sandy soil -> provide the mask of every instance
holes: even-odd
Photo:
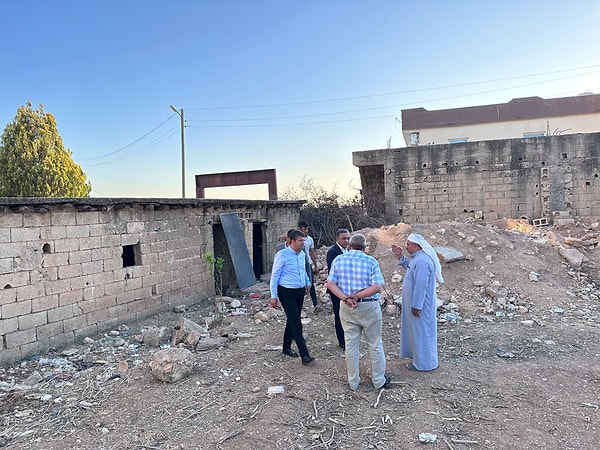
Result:
[[[398,356],[399,314],[385,310],[383,328],[388,370],[394,381],[391,388],[379,392],[370,386],[367,354],[361,359],[362,385],[355,394],[346,385],[345,361],[336,344],[332,317],[325,294],[322,312],[314,313],[308,300],[304,330],[316,365],[309,368],[273,349],[282,343],[283,317],[257,323],[252,313],[227,318],[242,337],[211,350],[194,352],[195,368],[189,378],[167,385],[152,378],[147,364],[158,349],[136,344],[132,336],[148,325],[173,328],[182,315],[200,324],[211,311],[210,305],[196,305],[183,313],[167,312],[123,329],[120,336],[92,336],[96,342],[78,346],[66,360],[73,363],[76,370],[41,365],[38,359],[0,369],[0,446],[12,449],[321,449],[411,449],[416,447],[454,449],[597,449],[599,439],[600,373],[598,247],[597,224],[578,223],[566,229],[535,228],[513,220],[494,223],[456,221],[410,227],[404,224],[363,231],[369,236],[370,252],[379,259],[386,279],[385,295],[389,304],[401,295],[401,271],[389,249],[392,243],[403,244],[408,232],[420,232],[434,245],[451,247],[463,253],[466,259],[444,264],[445,283],[438,290],[445,307],[440,308],[439,337],[440,368],[430,373],[410,372]],[[559,253],[560,247],[575,248],[586,257],[582,267],[572,268]],[[13,388],[37,370],[44,379],[27,390]],[[257,302],[267,308],[266,299],[242,299],[249,312]],[[420,433],[436,434],[436,443],[419,444]],[[269,396],[268,388],[282,385],[286,392]],[[127,362],[127,370],[119,374],[118,363]],[[57,362],[60,352],[46,357]],[[319,258],[324,259],[325,249],[319,249]]]

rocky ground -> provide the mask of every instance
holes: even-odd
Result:
[[[208,325],[215,310],[210,303],[154,316],[143,323],[126,324],[103,336],[91,336],[80,345],[0,369],[0,446],[12,449],[332,449],[411,449],[419,446],[449,449],[573,449],[596,448],[600,439],[599,291],[599,224],[567,220],[559,227],[534,227],[523,221],[502,220],[492,223],[470,220],[413,226],[400,224],[367,231],[370,253],[379,260],[386,279],[383,333],[389,373],[394,381],[390,389],[379,391],[369,385],[368,355],[363,355],[361,369],[363,382],[358,392],[350,392],[345,381],[345,361],[335,342],[332,316],[323,284],[319,288],[323,311],[314,313],[308,300],[304,328],[316,365],[304,368],[297,359],[281,356],[280,346],[284,322],[280,311],[267,307],[267,293],[241,294],[230,305],[223,326]],[[439,287],[439,338],[440,368],[430,373],[409,372],[398,355],[399,312],[402,272],[390,250],[391,243],[403,244],[409,232],[421,232],[433,245],[451,248],[465,257],[443,263],[445,283]],[[207,329],[195,348],[182,342],[179,346],[191,350],[192,372],[174,384],[161,382],[150,372],[150,363],[171,338],[182,317]],[[419,444],[419,438],[436,438],[435,442]],[[327,249],[318,249],[321,262]]]

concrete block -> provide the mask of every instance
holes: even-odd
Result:
[[[52,282],[47,282],[45,287],[47,295],[53,294],[57,294],[71,290],[71,284],[69,279],[59,279]]]
[[[17,300],[17,290],[12,288],[6,289],[2,288],[2,286],[0,286],[0,306],[16,302]],[[0,318],[2,317],[0,314]]]
[[[0,214],[0,229],[8,229],[16,227],[23,227],[23,214],[15,213],[7,213],[9,212]]]
[[[78,290],[73,290],[66,292],[58,294],[59,302],[59,306],[64,306],[71,305],[83,301],[83,289],[76,289]]]
[[[21,359],[30,359],[36,356],[41,355],[47,354],[51,350],[49,340],[47,339],[41,339],[43,340],[36,339],[36,341],[22,345],[20,348],[21,352]]]
[[[74,314],[73,305],[69,305],[63,306],[48,311],[48,322],[50,323],[60,321],[71,318],[75,315]]]
[[[23,222],[23,227],[47,227],[51,226],[51,216],[49,213],[41,212],[35,212],[37,213],[22,214]]]
[[[46,226],[44,227],[40,227],[40,236],[41,240],[57,240],[66,238],[66,226]]]
[[[83,276],[103,272],[104,268],[102,261],[91,261],[89,262],[84,262],[81,264],[82,268]]]
[[[3,320],[23,315],[30,314],[32,307],[32,303],[30,299],[22,301],[11,303],[0,306],[0,315]]]
[[[32,313],[25,315],[19,316],[18,319],[19,326],[19,330],[24,330],[47,324],[47,315],[46,311],[39,311],[41,312]]]
[[[18,330],[18,320],[17,316],[12,318],[3,318],[0,322],[0,336],[4,335],[8,333],[14,332]],[[0,338],[0,348],[2,347],[1,340]]]
[[[88,314],[81,314],[70,318],[63,320],[63,324],[64,332],[70,332],[84,327],[89,325],[88,318]]]
[[[73,332],[65,332],[65,333],[51,337],[49,339],[49,344],[51,349],[55,349],[59,350],[60,349],[74,344],[74,336]]]
[[[10,233],[10,238],[11,242],[16,242],[39,241],[40,239],[40,228],[38,227],[26,228],[11,228]]]
[[[68,264],[69,258],[69,253],[65,252],[61,253],[47,253],[42,255],[42,263],[44,267],[55,267],[64,266]]]
[[[81,264],[74,264],[70,263],[69,265],[63,266],[58,267],[58,274],[59,280],[72,278],[81,276],[83,273]]]
[[[21,301],[35,299],[40,298],[45,296],[45,291],[44,287],[42,283],[37,283],[28,285],[15,288],[17,295],[17,301]]]
[[[22,360],[23,356],[21,352],[21,348],[9,349],[4,349],[0,347],[0,366],[7,366],[15,362]]]
[[[51,211],[51,222],[53,226],[68,225],[76,225],[76,215],[71,211],[65,212],[55,211]]]
[[[67,233],[67,237],[68,239],[75,238],[85,238],[90,236],[89,225],[75,225],[71,226],[67,225],[66,229]]]
[[[145,222],[134,221],[132,222],[128,222],[126,225],[126,232],[131,234],[132,233],[141,233],[145,231]]]
[[[99,211],[86,211],[84,212],[79,212],[75,213],[76,225],[84,225],[99,224]]]
[[[75,238],[68,239],[63,239],[55,241],[55,252],[59,253],[64,252],[71,252],[79,250],[79,239]]]
[[[73,330],[74,336],[76,342],[83,340],[83,338],[97,335],[99,333],[98,324],[94,323],[83,327],[79,329]]]
[[[43,325],[37,327],[36,330],[37,340],[47,339],[46,340],[54,336],[61,335],[64,331],[63,324],[62,320],[58,322],[56,322]]]
[[[69,257],[68,264],[73,265],[86,262],[90,262],[92,259],[92,250],[88,249],[84,250],[80,248],[78,251],[69,252]]]
[[[35,328],[25,330],[21,330],[5,334],[4,337],[4,341],[6,345],[6,348],[11,348],[20,347],[26,344],[31,343],[36,341],[37,337]]]
[[[0,243],[6,243],[10,242],[10,228],[0,228]]]
[[[80,249],[82,250],[86,250],[97,249],[102,247],[102,241],[101,237],[98,236],[94,237],[80,238]]]
[[[32,305],[32,312],[47,311],[58,307],[58,294],[53,295],[49,295],[37,298],[31,299]]]
[[[0,258],[8,258],[19,257],[28,253],[29,249],[25,242],[20,242],[18,243],[12,242],[8,243],[3,243],[0,247]]]

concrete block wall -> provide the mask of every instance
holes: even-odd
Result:
[[[599,217],[600,206],[596,200],[600,194],[600,133],[592,133],[524,139],[512,139],[454,144],[410,147],[397,149],[357,152],[353,154],[354,165],[359,167],[364,193],[383,192],[387,221],[413,223],[435,222],[480,212],[500,217],[552,218],[552,211],[567,211],[582,217]],[[382,176],[373,177],[375,167],[383,167]]]
[[[248,246],[252,248],[252,221],[264,221],[267,231],[267,249],[275,246],[279,230],[294,225],[299,215],[300,202],[226,201],[190,200],[112,199],[0,199],[0,363],[4,364],[71,344],[82,338],[167,310],[178,304],[191,304],[214,294],[214,280],[202,258],[205,253],[213,252],[213,227],[222,212],[238,212],[244,224]],[[272,255],[266,250],[265,263],[272,264]]]

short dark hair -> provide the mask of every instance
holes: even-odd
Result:
[[[307,222],[305,221],[299,221],[298,223],[298,227],[301,228],[308,228],[309,226]]]
[[[336,233],[336,237],[337,237],[342,234],[348,233],[348,234],[350,233],[348,229],[344,228],[339,228]]]
[[[305,235],[302,231],[298,230],[291,230],[288,235],[290,239],[291,240],[295,240],[300,237],[305,237]]]
[[[351,237],[350,245],[352,249],[360,250],[364,250],[366,247],[366,239],[364,235],[360,234],[356,234]]]

